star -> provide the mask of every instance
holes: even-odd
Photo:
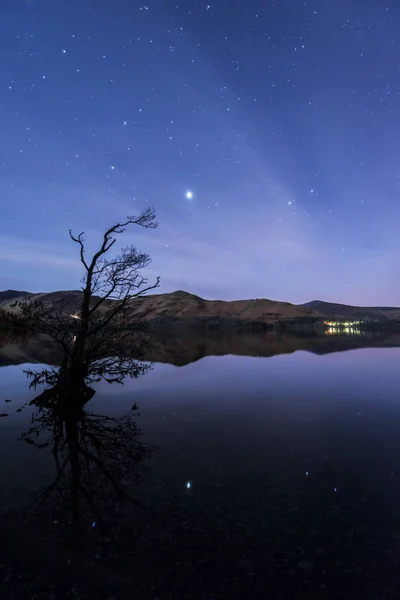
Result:
[[[386,306],[399,304],[400,281],[389,276],[396,267],[400,242],[395,236],[400,214],[400,175],[397,171],[400,153],[400,139],[395,132],[397,91],[392,71],[397,59],[396,32],[386,10],[370,0],[371,10],[357,16],[357,23],[346,14],[346,0],[338,0],[333,21],[329,2],[307,2],[287,29],[294,3],[284,2],[264,20],[261,0],[238,12],[214,0],[175,2],[159,15],[149,0],[125,3],[124,19],[116,17],[112,2],[104,2],[104,10],[83,15],[79,23],[65,18],[65,0],[52,0],[52,11],[42,11],[40,32],[35,27],[35,0],[24,0],[31,5],[26,19],[21,20],[18,11],[7,11],[8,35],[3,49],[19,69],[6,69],[2,82],[4,99],[0,112],[0,130],[4,139],[0,154],[1,185],[11,196],[0,223],[0,247],[8,247],[10,234],[15,237],[15,256],[21,256],[21,265],[1,279],[3,288],[19,286],[30,291],[40,287],[74,286],[73,273],[67,269],[55,277],[53,269],[32,271],[34,250],[39,230],[47,231],[45,241],[60,238],[59,256],[64,252],[61,235],[78,214],[83,229],[91,228],[91,215],[95,210],[101,224],[124,218],[126,204],[137,215],[141,206],[154,205],[160,226],[156,234],[145,232],[161,278],[160,294],[178,284],[188,292],[225,300],[266,296],[299,304],[312,299],[311,292],[324,300],[348,304]],[[347,61],[345,72],[336,47],[346,47],[355,60]],[[367,46],[370,39],[383,39],[379,57]],[[259,77],[260,56],[266,56],[267,77]],[[374,142],[377,133],[385,139],[384,151]],[[236,261],[238,278],[230,278],[231,263]],[[370,274],[381,282],[380,286],[368,286]],[[54,196],[51,202],[42,203],[48,189]],[[329,78],[323,77],[322,64],[329,64]],[[270,283],[259,281],[260,267]],[[246,287],[236,283],[245,272]],[[190,30],[197,22],[198,26],[195,41]],[[20,222],[19,210],[31,216]],[[18,237],[24,245],[24,252],[18,252]],[[164,260],[159,248],[175,260]],[[320,32],[324,30],[324,45],[320,45]],[[57,21],[57,35],[54,39],[53,24]],[[90,15],[90,29],[84,24]]]

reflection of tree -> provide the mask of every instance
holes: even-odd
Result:
[[[83,532],[85,526],[95,525],[103,529],[116,504],[125,501],[137,507],[144,507],[132,496],[131,487],[143,480],[145,469],[144,460],[153,450],[139,440],[140,432],[136,422],[136,405],[123,417],[113,417],[88,411],[86,406],[96,392],[88,384],[104,379],[109,382],[120,381],[127,375],[137,377],[147,371],[150,367],[128,355],[129,358],[106,358],[83,364],[80,374],[72,378],[68,368],[66,377],[63,367],[44,369],[38,372],[26,371],[32,380],[31,387],[43,384],[50,386],[30,403],[36,407],[30,429],[21,436],[24,441],[37,447],[51,449],[56,465],[56,473],[54,481],[36,494],[33,507],[41,507],[45,504],[58,514],[67,508],[69,525],[76,541],[76,535]]]

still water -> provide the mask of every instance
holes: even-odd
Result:
[[[148,460],[146,476],[135,492],[136,499],[154,510],[154,516],[137,509],[125,512],[116,528],[118,541],[107,551],[97,551],[96,560],[135,581],[135,589],[147,598],[209,598],[280,597],[353,598],[397,598],[400,587],[400,347],[369,347],[340,352],[316,353],[303,350],[265,357],[241,356],[236,344],[234,353],[185,360],[183,343],[179,357],[175,351],[173,363],[159,362],[142,378],[126,381],[124,386],[99,385],[87,409],[96,413],[116,416],[125,414],[135,402],[141,411],[136,421],[143,433],[142,440],[158,447]],[[28,501],[31,493],[52,481],[54,466],[50,452],[16,440],[30,424],[32,409],[24,404],[34,396],[28,389],[24,363],[1,367],[1,412],[10,415],[0,419],[1,454],[0,461],[0,500],[8,515]],[[43,527],[43,516],[36,520]]]

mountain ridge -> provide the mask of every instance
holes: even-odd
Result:
[[[363,319],[363,316],[367,316],[371,314],[385,316],[390,320],[400,320],[400,307],[382,307],[377,306],[373,307],[348,305],[340,303],[336,303],[317,300],[313,300],[313,301],[302,304],[300,306],[309,308],[319,313],[332,317],[349,317]]]
[[[319,322],[334,318],[360,320],[375,322],[400,321],[400,307],[361,307],[316,300],[300,305],[263,298],[240,300],[207,300],[183,290],[177,290],[170,293],[151,294],[137,297],[129,301],[132,312],[132,319],[162,324],[197,324],[211,322],[216,326],[227,325],[239,325],[243,323],[256,323],[271,327],[275,324],[295,321],[304,323]],[[19,312],[11,305],[16,301],[22,301],[30,298],[41,301],[48,311],[69,311],[71,314],[79,310],[82,294],[81,290],[64,290],[52,292],[33,293],[15,290],[6,290],[0,293],[0,308],[6,311]]]

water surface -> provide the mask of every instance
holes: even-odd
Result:
[[[127,381],[124,386],[99,386],[89,409],[110,415],[125,414],[135,401],[140,407],[139,423],[145,440],[159,447],[149,462],[149,472],[135,495],[157,513],[154,518],[137,511],[125,514],[116,546],[98,560],[136,580],[136,585],[150,598],[198,598],[261,597],[269,591],[279,598],[296,592],[299,597],[338,598],[395,598],[400,584],[400,348],[370,348],[319,354],[302,350],[265,357],[232,355],[208,356],[192,362],[174,352],[174,362],[185,366],[158,362],[144,378]],[[15,440],[29,423],[31,408],[16,412],[32,396],[22,371],[26,365],[3,366],[0,371],[2,387],[1,410],[10,414],[0,420],[1,452],[0,463],[1,501],[5,509],[26,501],[35,487],[47,484],[53,468],[50,455]]]

